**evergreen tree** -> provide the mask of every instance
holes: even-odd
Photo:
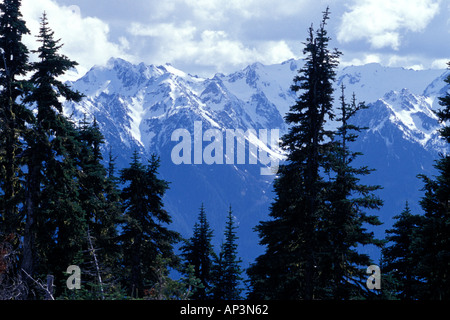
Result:
[[[54,32],[49,28],[47,17],[44,12],[41,21],[41,25],[38,37],[41,46],[33,52],[38,54],[39,60],[32,64],[33,73],[29,82],[33,85],[31,92],[25,99],[36,111],[36,118],[31,129],[25,137],[28,145],[26,152],[28,172],[26,177],[25,208],[26,222],[25,226],[22,268],[30,275],[34,275],[36,262],[40,265],[40,272],[54,272],[59,273],[66,269],[68,265],[73,264],[73,260],[80,248],[85,231],[84,224],[85,220],[84,213],[78,202],[78,170],[76,161],[80,153],[79,136],[74,124],[64,116],[61,98],[71,101],[79,101],[83,97],[80,93],[71,90],[69,86],[61,82],[58,78],[77,64],[58,52],[61,47],[58,40],[54,40]],[[39,257],[34,256],[39,252]]]
[[[404,210],[398,215],[394,216],[395,222],[392,229],[386,230],[387,235],[386,240],[390,244],[383,248],[382,252],[383,260],[383,274],[389,275],[394,288],[391,289],[396,296],[403,300],[414,300],[420,296],[416,293],[421,291],[421,282],[414,273],[418,262],[417,250],[415,248],[415,239],[417,235],[418,226],[420,225],[421,217],[412,214],[407,201]]]
[[[190,265],[194,267],[194,275],[200,282],[200,284],[190,297],[195,300],[205,300],[210,298],[210,292],[212,284],[212,268],[215,255],[211,241],[213,237],[213,232],[209,225],[203,204],[202,203],[198,218],[198,222],[195,223],[192,237],[186,241],[185,245],[181,249],[182,255],[185,260],[185,264],[186,270]]]
[[[100,131],[98,124],[96,120],[91,124],[85,118],[81,123],[79,130],[81,147],[79,161],[80,172],[79,181],[79,199],[82,209],[86,214],[87,224],[90,238],[94,246],[101,249],[95,254],[103,274],[103,281],[109,281],[114,280],[114,275],[118,270],[118,263],[120,259],[120,250],[117,239],[118,235],[117,227],[121,222],[121,206],[117,184],[113,183],[114,168],[111,168],[111,173],[109,173],[102,163],[103,159],[100,148],[104,141],[104,138]],[[97,274],[98,270],[93,271],[94,279],[98,278]],[[93,259],[88,257],[85,259],[92,264]],[[99,266],[91,266],[97,270]]]
[[[61,288],[65,286],[65,271],[69,265],[82,265],[82,252],[87,249],[87,226],[86,215],[79,201],[79,171],[76,164],[80,149],[77,131],[74,124],[61,116],[60,130],[52,137],[50,149],[58,151],[44,163],[42,185],[39,200],[39,205],[36,209],[34,218],[35,224],[29,228],[31,234],[25,233],[24,237],[31,237],[35,242],[35,246],[28,249],[36,254],[35,267],[36,275],[54,274],[57,279],[61,279],[61,284],[56,287],[56,295],[60,293]],[[24,254],[26,253],[24,245]]]
[[[325,28],[329,13],[327,8],[320,27],[316,32],[311,26],[304,51],[306,58],[304,66],[294,80],[293,91],[302,92],[295,105],[291,107],[285,118],[290,126],[289,132],[282,138],[282,146],[287,154],[287,164],[280,166],[278,178],[274,181],[275,200],[270,209],[271,220],[262,222],[256,227],[261,239],[260,243],[266,246],[266,252],[257,258],[255,263],[248,270],[252,291],[249,297],[275,299],[317,299],[316,287],[321,269],[321,250],[317,231],[325,210],[324,193],[326,183],[320,173],[330,146],[331,133],[324,128],[325,121],[334,117],[332,112],[333,98],[333,82],[340,52],[336,51],[330,52],[328,48],[329,37]]]
[[[329,209],[325,214],[321,226],[323,235],[321,241],[329,248],[324,250],[324,266],[328,266],[329,270],[322,273],[322,285],[324,289],[322,293],[323,298],[348,299],[360,295],[360,279],[364,277],[366,268],[372,263],[368,255],[359,253],[357,249],[358,245],[368,245],[372,244],[381,247],[382,241],[374,239],[373,232],[367,232],[366,225],[376,226],[381,224],[377,217],[366,213],[364,209],[379,209],[383,202],[372,193],[381,187],[364,185],[360,183],[360,176],[368,175],[372,171],[365,166],[356,168],[351,165],[356,158],[362,154],[358,152],[352,152],[349,147],[350,143],[356,141],[357,133],[364,129],[350,123],[351,118],[360,110],[368,108],[362,103],[357,104],[354,94],[350,105],[346,102],[344,92],[345,88],[342,84],[341,104],[339,118],[335,120],[341,124],[335,133],[333,146],[329,155],[328,164],[325,168],[325,172],[329,174],[331,183],[327,188],[327,196],[329,203]]]
[[[213,298],[217,300],[237,300],[241,299],[241,294],[242,290],[240,286],[243,279],[241,276],[242,271],[240,265],[242,261],[237,255],[237,242],[238,238],[235,231],[237,227],[235,226],[231,206],[230,207],[228,214],[224,236],[226,241],[222,244],[220,252],[213,267],[213,275],[214,283],[212,291]]]
[[[123,200],[125,219],[121,236],[123,251],[123,265],[125,269],[125,281],[129,286],[129,291],[132,297],[142,297],[145,289],[155,285],[160,277],[164,273],[163,269],[177,266],[178,260],[173,251],[173,245],[179,241],[179,234],[163,226],[172,223],[170,215],[163,207],[162,197],[168,188],[168,182],[157,177],[160,160],[154,154],[151,158],[148,165],[143,165],[140,161],[139,153],[135,150],[129,167],[121,170],[121,182],[125,184],[121,196]],[[160,265],[157,261],[164,261],[164,265]]]
[[[420,175],[425,184],[424,188],[425,194],[420,203],[425,213],[419,229],[417,240],[418,250],[418,254],[421,258],[418,265],[418,276],[422,277],[426,284],[423,294],[423,298],[428,299],[446,300],[450,298],[450,154],[442,154],[436,162],[435,167],[439,173],[434,180],[424,175]],[[447,124],[450,119],[450,95],[448,92],[444,97],[440,98],[440,104],[443,108],[436,113],[440,121],[444,124],[443,128],[439,131],[445,142],[450,143],[450,126]],[[450,75],[445,81],[450,85]]]
[[[23,197],[23,184],[21,180],[23,173],[21,169],[23,162],[23,140],[21,139],[26,131],[26,123],[32,121],[32,115],[21,101],[30,86],[26,80],[22,80],[29,69],[28,57],[29,51],[22,42],[22,37],[29,33],[20,11],[21,0],[5,0],[0,3],[0,191],[0,233],[7,235],[13,233],[19,236],[21,227],[22,217],[19,212],[19,205]]]
[[[349,144],[355,140],[361,128],[351,125],[349,120],[358,110],[365,108],[363,104],[356,104],[354,96],[351,104],[346,103],[343,92],[341,100],[341,116],[336,120],[342,124],[335,132],[325,129],[325,123],[335,118],[333,107],[333,85],[340,52],[328,50],[329,37],[325,28],[329,13],[327,8],[320,27],[316,32],[311,26],[304,51],[306,55],[305,65],[294,80],[293,90],[301,93],[295,105],[291,107],[285,118],[290,125],[289,131],[282,139],[282,146],[287,152],[287,163],[281,166],[274,187],[276,196],[270,212],[271,220],[259,224],[256,228],[261,238],[261,244],[266,246],[266,250],[248,270],[251,287],[250,297],[267,299],[347,299],[361,295],[361,278],[370,262],[369,256],[357,252],[357,246],[373,244],[381,246],[381,242],[365,229],[366,225],[380,225],[378,217],[366,214],[365,209],[378,209],[383,202],[372,193],[381,187],[360,184],[360,177],[368,174],[372,171],[366,167],[354,168],[351,164],[360,153],[350,151]]]
[[[223,285],[225,281],[224,278],[225,271],[224,260],[224,250],[220,250],[219,255],[214,255],[213,263],[211,271],[212,285],[211,291],[212,299],[217,300],[225,300],[226,290]],[[224,246],[223,242],[221,248]]]

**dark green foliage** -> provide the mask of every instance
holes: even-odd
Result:
[[[81,204],[82,209],[86,215],[88,231],[91,242],[87,243],[94,248],[98,248],[95,252],[97,264],[94,263],[93,254],[89,248],[88,254],[84,255],[85,264],[81,266],[85,272],[89,270],[94,286],[98,286],[98,273],[101,273],[102,283],[102,288],[107,289],[115,285],[119,278],[115,276],[120,270],[120,247],[118,241],[118,232],[117,227],[122,221],[121,202],[118,187],[114,180],[114,172],[113,167],[109,173],[102,163],[103,159],[100,148],[104,141],[96,120],[89,124],[85,118],[80,124],[79,131],[79,140],[81,147],[78,165],[80,169],[78,184],[80,189],[78,198]]]
[[[19,282],[20,276],[20,244],[23,231],[23,215],[20,211],[24,195],[23,167],[24,161],[23,155],[24,145],[22,137],[27,132],[27,123],[32,121],[33,116],[21,102],[29,87],[28,82],[23,79],[30,66],[28,60],[29,51],[22,42],[22,37],[29,33],[20,11],[21,0],[5,0],[0,3],[0,240],[0,251],[4,252],[0,256],[3,272],[0,272],[0,286],[1,296],[6,299],[10,297],[23,297],[23,293],[26,289],[23,283]],[[4,239],[10,240],[3,242]]]
[[[325,28],[328,17],[328,9],[317,32],[311,26],[304,51],[306,56],[305,65],[294,80],[293,91],[302,93],[286,115],[286,120],[291,126],[288,133],[282,139],[282,146],[287,152],[287,164],[280,168],[279,177],[274,185],[276,197],[271,209],[270,215],[273,220],[261,223],[256,229],[261,237],[261,244],[267,246],[266,254],[256,260],[256,266],[250,268],[249,274],[257,297],[283,299],[315,299],[319,271],[316,267],[320,258],[320,250],[316,231],[324,211],[324,180],[319,173],[330,144],[324,140],[332,134],[324,129],[325,120],[334,118],[332,111],[332,84],[334,80],[339,52],[330,53],[327,47],[329,40]],[[266,287],[260,296],[261,285]]]
[[[382,242],[374,238],[373,232],[367,232],[366,225],[376,226],[382,224],[376,216],[366,214],[365,209],[379,209],[382,205],[382,201],[372,193],[381,187],[364,185],[360,183],[360,177],[370,174],[371,170],[366,167],[353,168],[352,163],[361,153],[351,151],[349,146],[357,137],[356,133],[365,129],[351,124],[350,120],[359,110],[367,108],[362,103],[357,104],[354,94],[350,105],[345,101],[344,86],[342,86],[341,105],[339,109],[340,113],[337,121],[342,125],[335,131],[334,144],[328,157],[328,166],[324,169],[330,176],[330,184],[327,189],[329,209],[325,214],[322,222],[323,234],[322,240],[328,248],[325,252],[324,264],[329,266],[329,270],[323,273],[324,277],[323,285],[326,289],[323,293],[324,298],[343,299],[349,299],[359,294],[360,280],[365,275],[365,269],[372,263],[368,255],[359,253],[357,247],[361,245],[373,245],[381,246]]]
[[[67,121],[64,132],[59,133],[52,141],[57,143],[64,153],[59,156],[53,157],[47,160],[43,168],[44,175],[40,192],[39,207],[35,212],[35,224],[29,228],[31,234],[26,233],[25,237],[36,237],[36,247],[31,250],[38,255],[36,262],[37,271],[44,274],[50,273],[60,276],[67,266],[80,263],[78,259],[80,252],[85,248],[87,233],[86,214],[78,200],[79,194],[78,180],[79,176],[75,160],[80,151],[77,138],[77,132],[71,123]],[[28,249],[24,247],[24,255]]]
[[[29,68],[28,63],[28,50],[22,42],[22,37],[30,33],[23,19],[20,10],[21,0],[4,0],[0,5],[1,14],[0,21],[0,46],[3,51],[1,54],[2,64],[0,64],[0,70],[4,71],[4,76],[9,77],[11,80],[20,82],[15,76],[25,75]],[[16,91],[16,97],[20,95],[18,87],[11,87],[11,90]]]
[[[32,115],[20,101],[29,88],[28,82],[22,79],[30,67],[28,61],[29,51],[22,42],[22,37],[29,33],[20,11],[21,0],[6,0],[0,3],[0,129],[0,222],[0,233],[8,234],[13,233],[20,234],[22,226],[22,217],[19,212],[19,206],[23,198],[22,166],[24,162],[22,153],[24,148],[22,137],[26,131],[26,123],[32,121]]]
[[[393,228],[386,231],[388,244],[382,249],[383,263],[383,273],[392,284],[391,292],[398,298],[404,300],[413,300],[419,298],[418,293],[422,291],[421,288],[424,285],[416,275],[416,268],[420,257],[417,254],[416,246],[418,227],[420,225],[422,217],[417,215],[413,215],[407,201],[404,211],[394,217],[397,221],[393,224]]]
[[[286,121],[291,125],[288,132],[282,139],[282,146],[287,152],[287,163],[281,166],[274,184],[275,200],[270,209],[271,220],[259,223],[256,229],[266,250],[248,270],[251,287],[250,297],[261,299],[348,299],[360,287],[361,265],[367,268],[368,256],[356,253],[357,245],[380,244],[362,227],[366,223],[378,226],[379,222],[375,216],[368,216],[362,209],[377,209],[382,202],[371,193],[379,187],[360,185],[358,175],[366,175],[371,171],[366,168],[352,168],[350,164],[358,154],[349,151],[348,146],[356,137],[351,131],[362,130],[349,124],[348,119],[363,106],[347,105],[342,98],[342,125],[336,133],[325,129],[325,122],[333,119],[333,85],[340,52],[328,50],[329,37],[325,28],[329,13],[327,9],[317,32],[310,28],[304,51],[306,58],[305,65],[294,80],[293,91],[301,93],[296,103],[286,115]]]
[[[422,298],[437,300],[445,300],[450,299],[450,154],[443,154],[436,162],[435,167],[439,173],[434,180],[423,175],[419,175],[425,184],[424,188],[425,194],[420,203],[425,213],[419,228],[417,239],[417,254],[421,257],[417,267],[417,275],[422,278],[426,284],[422,294]],[[448,144],[450,141],[450,127],[447,122],[450,118],[450,94],[440,98],[440,104],[443,108],[437,112],[440,121],[445,124],[440,131],[442,137]],[[450,75],[445,81],[450,85]]]
[[[200,282],[200,284],[190,297],[195,300],[205,300],[211,298],[211,291],[213,279],[212,276],[212,271],[215,254],[211,242],[213,236],[213,232],[209,225],[203,204],[202,203],[199,215],[198,220],[195,224],[193,230],[193,236],[185,242],[184,246],[181,248],[182,256],[185,261],[185,268],[187,268],[191,265],[194,269],[194,275]]]
[[[34,275],[36,264],[40,265],[39,272],[50,270],[58,273],[71,264],[77,251],[81,249],[81,245],[85,230],[85,214],[78,202],[78,182],[79,174],[77,162],[81,147],[78,140],[78,133],[73,123],[64,116],[60,99],[62,97],[70,101],[79,101],[83,95],[73,91],[66,85],[59,81],[58,77],[77,64],[58,53],[60,47],[53,37],[54,33],[48,26],[46,15],[44,14],[41,21],[41,26],[38,38],[41,45],[35,52],[39,57],[39,61],[32,64],[32,75],[30,81],[33,87],[24,101],[37,109],[36,118],[31,129],[25,137],[28,147],[26,151],[28,173],[26,178],[25,207],[26,222],[24,236],[24,254],[22,266],[30,275]],[[38,261],[36,255],[40,249],[42,254]]]
[[[174,252],[174,246],[180,239],[179,234],[168,229],[172,216],[164,209],[163,198],[170,184],[158,177],[159,159],[154,154],[147,164],[143,164],[138,153],[134,153],[129,167],[121,170],[118,178],[112,149],[106,167],[102,154],[104,139],[96,119],[75,123],[63,114],[63,101],[80,102],[83,96],[58,79],[77,64],[60,53],[60,40],[56,40],[44,13],[38,36],[37,62],[28,63],[29,52],[21,38],[29,32],[20,13],[21,0],[3,0],[0,7],[0,299],[43,299],[46,293],[39,284],[49,275],[55,275],[54,296],[58,299],[209,299],[236,300],[242,298],[241,259],[237,256],[238,239],[231,207],[228,213],[223,243],[217,256],[211,243],[213,235],[202,204],[192,237],[181,247],[183,266]],[[310,27],[305,46],[305,64],[294,79],[292,90],[299,96],[285,118],[290,127],[281,144],[287,155],[287,162],[281,166],[274,184],[275,198],[270,209],[270,220],[258,223],[256,230],[266,251],[249,267],[249,299],[403,299],[450,300],[450,156],[442,153],[435,166],[438,174],[432,178],[422,175],[424,195],[420,202],[425,214],[412,215],[408,203],[390,230],[386,230],[386,245],[381,252],[382,290],[375,293],[365,289],[366,269],[371,262],[368,256],[359,252],[361,246],[382,244],[366,227],[380,225],[378,218],[367,211],[381,207],[382,201],[375,195],[380,186],[363,185],[360,179],[374,171],[364,166],[356,167],[355,160],[362,154],[351,151],[351,144],[364,129],[351,124],[351,118],[365,107],[363,103],[357,104],[354,96],[350,103],[346,102],[343,85],[340,107],[333,109],[334,84],[340,51],[328,49],[330,40],[325,29],[329,14],[328,8],[317,31]],[[443,126],[439,131],[444,141],[450,143],[450,93],[439,99],[442,109],[436,113]],[[82,287],[78,290],[66,290],[67,270],[68,265],[78,265],[82,271]],[[335,131],[327,130],[325,123],[335,119],[340,125]],[[177,280],[170,278],[173,268],[185,275]]]
[[[168,183],[158,178],[157,173],[160,159],[153,155],[148,165],[143,165],[140,161],[139,153],[135,150],[129,167],[121,170],[121,180],[125,185],[122,191],[121,197],[123,201],[125,220],[122,233],[120,237],[123,245],[123,265],[126,270],[124,279],[128,284],[131,297],[142,297],[145,289],[153,287],[157,282],[162,268],[175,267],[178,261],[173,252],[173,245],[180,240],[178,233],[171,231],[165,226],[171,223],[171,217],[163,207],[162,197],[168,188]],[[166,262],[162,266],[156,262],[162,259]]]
[[[274,187],[276,196],[270,211],[271,220],[259,224],[256,229],[261,238],[261,244],[266,246],[266,252],[256,259],[255,263],[248,271],[252,287],[251,297],[269,299],[315,299],[319,271],[317,267],[321,258],[317,229],[325,209],[324,196],[324,181],[319,172],[330,144],[324,140],[332,134],[324,129],[325,119],[332,119],[333,85],[337,63],[340,52],[331,52],[327,49],[329,40],[325,28],[328,17],[328,9],[317,32],[311,26],[304,51],[306,56],[305,65],[294,80],[293,91],[301,93],[295,105],[291,107],[285,118],[291,126],[288,133],[282,139],[282,146],[287,152],[287,164],[281,166]]]
[[[119,191],[119,178],[115,177],[114,159],[110,151],[108,168],[104,168],[102,153],[103,137],[95,118],[91,124],[85,119],[78,125],[63,114],[63,101],[79,102],[83,96],[58,79],[77,64],[60,53],[60,40],[55,40],[44,12],[38,36],[37,61],[28,64],[28,50],[21,41],[23,35],[29,33],[20,14],[21,0],[5,0],[0,5],[0,220],[0,239],[8,239],[8,265],[4,269],[8,271],[8,279],[2,284],[19,283],[12,292],[16,298],[41,299],[43,291],[36,283],[45,279],[47,274],[56,276],[54,296],[64,298],[103,299],[122,297],[138,288],[138,296],[143,297],[143,288],[151,287],[159,298],[188,297],[197,280],[191,276],[179,283],[168,278],[170,268],[176,266],[178,261],[171,246],[180,238],[178,234],[164,227],[172,221],[169,215],[163,208],[162,198],[169,184],[157,178],[159,159],[153,156],[148,165],[141,165],[136,154],[130,168],[121,171],[121,178],[125,186]],[[79,292],[65,290],[66,268],[74,264],[82,268],[82,288]],[[124,286],[120,287],[119,280],[125,280]],[[132,264],[137,258],[142,264]],[[4,259],[1,255],[2,271]],[[121,224],[123,232],[119,234]]]
[[[225,241],[223,243],[218,257],[216,257],[212,272],[213,276],[213,282],[214,284],[212,290],[213,299],[220,300],[237,300],[241,299],[241,294],[242,290],[241,286],[243,278],[241,277],[242,271],[240,265],[242,261],[237,255],[237,242],[238,238],[236,234],[236,228],[234,221],[234,217],[230,206],[227,219],[225,233],[224,231]]]

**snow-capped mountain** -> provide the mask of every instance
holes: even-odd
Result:
[[[288,129],[282,118],[297,98],[289,88],[303,61],[291,60],[275,65],[264,65],[256,63],[229,75],[217,74],[211,78],[202,78],[185,73],[168,64],[163,66],[130,63],[121,59],[111,59],[106,66],[95,66],[80,79],[72,83],[73,88],[85,94],[86,98],[79,104],[66,104],[66,113],[80,119],[85,115],[96,118],[106,139],[105,151],[110,149],[118,158],[119,167],[126,166],[134,149],[140,150],[144,158],[154,152],[161,157],[161,176],[172,183],[165,200],[166,207],[172,214],[175,228],[185,236],[190,236],[190,231],[197,217],[200,205],[204,203],[209,220],[216,231],[216,239],[219,244],[228,208],[230,204],[239,225],[241,255],[247,264],[263,249],[258,246],[258,236],[251,230],[261,220],[267,219],[268,209],[273,198],[272,191],[273,176],[261,175],[261,167],[268,166],[260,158],[263,151],[278,162],[283,156],[279,149],[269,143],[271,130],[279,130],[280,137]],[[390,218],[400,212],[407,199],[413,207],[420,197],[421,182],[415,176],[420,173],[431,174],[433,161],[445,147],[436,132],[439,124],[433,111],[438,108],[437,98],[446,93],[445,70],[431,70],[417,71],[400,68],[386,68],[376,63],[363,66],[348,67],[338,71],[336,89],[343,83],[349,99],[354,92],[358,101],[365,101],[369,108],[358,113],[354,120],[359,125],[369,127],[354,144],[353,148],[366,154],[358,161],[378,170],[364,180],[384,186],[380,194],[386,204],[379,214],[386,227],[391,225]],[[237,146],[227,149],[227,132],[233,129],[235,134],[238,129],[251,135],[244,135],[245,159],[238,160]],[[183,135],[192,138],[186,145],[192,146],[192,150],[184,150],[182,156],[192,160],[175,165],[173,151]],[[216,141],[223,147],[224,153],[210,152],[218,162],[209,165],[203,158],[196,162],[197,151],[203,152]],[[214,137],[205,140],[204,133],[211,129]],[[377,235],[383,238],[383,227]],[[336,104],[340,93],[336,90]],[[174,132],[182,133],[174,138]]]

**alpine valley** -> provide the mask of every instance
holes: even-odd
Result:
[[[208,220],[215,231],[214,243],[217,249],[221,242],[227,214],[230,204],[238,226],[239,252],[245,268],[265,249],[258,244],[259,239],[253,228],[262,220],[266,220],[273,197],[272,191],[274,175],[261,175],[262,163],[253,164],[247,159],[244,164],[225,164],[205,164],[175,164],[172,160],[172,151],[179,141],[172,141],[172,133],[178,129],[184,129],[194,137],[194,123],[201,123],[201,130],[217,129],[225,135],[226,129],[241,130],[279,129],[280,137],[288,130],[283,118],[297,97],[289,88],[302,64],[302,60],[291,60],[275,65],[252,64],[244,69],[227,75],[217,74],[211,78],[203,78],[185,73],[168,64],[161,66],[133,64],[118,58],[111,58],[106,66],[95,66],[77,81],[71,82],[72,87],[86,96],[79,104],[65,104],[65,112],[76,121],[86,116],[90,119],[96,119],[105,137],[104,156],[111,150],[119,169],[127,165],[134,150],[139,150],[144,160],[154,153],[161,157],[160,177],[170,182],[170,187],[164,199],[165,207],[174,219],[171,228],[190,238],[192,228],[197,219],[200,206],[204,204]],[[450,89],[444,81],[448,70],[416,70],[384,67],[378,64],[340,68],[336,77],[335,104],[339,105],[340,85],[345,84],[347,100],[355,93],[357,101],[364,101],[369,108],[361,111],[353,118],[354,123],[367,128],[351,146],[352,150],[364,153],[356,161],[376,170],[361,180],[365,183],[380,185],[384,188],[377,193],[385,203],[379,212],[369,212],[378,215],[383,225],[372,230],[379,239],[384,238],[384,231],[392,226],[392,217],[400,214],[407,200],[414,213],[421,213],[418,203],[422,195],[422,181],[417,178],[418,174],[434,175],[433,165],[439,154],[448,152],[436,132],[440,125],[433,111],[439,109],[438,98]],[[267,148],[271,157],[283,160],[283,155],[279,148]],[[265,137],[257,135],[252,137],[252,144],[265,145]],[[377,262],[380,253],[370,248],[364,248]],[[203,149],[212,142],[203,142]],[[250,147],[245,151],[250,157]],[[329,121],[328,126],[336,125]]]

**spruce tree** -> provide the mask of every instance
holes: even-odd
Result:
[[[39,200],[39,206],[35,212],[35,224],[28,229],[30,234],[26,233],[24,237],[28,236],[35,240],[35,247],[28,249],[36,254],[35,267],[35,273],[43,275],[52,274],[61,281],[61,285],[57,285],[55,294],[60,293],[60,289],[66,286],[62,278],[66,278],[65,271],[69,265],[82,265],[82,252],[87,249],[87,226],[86,215],[79,201],[79,186],[78,182],[79,172],[76,163],[80,150],[77,130],[74,123],[62,117],[60,128],[51,141],[51,149],[56,150],[55,155],[46,161],[43,170],[43,177]]]
[[[27,160],[27,169],[25,199],[25,208],[26,222],[25,227],[22,268],[30,275],[34,275],[36,262],[40,265],[40,272],[60,273],[73,263],[74,258],[81,247],[85,222],[84,213],[78,202],[78,170],[76,161],[80,153],[79,136],[74,124],[64,116],[61,98],[71,101],[80,101],[82,95],[60,81],[59,77],[78,64],[59,53],[60,48],[59,41],[54,39],[54,32],[49,28],[46,13],[42,17],[38,40],[41,44],[39,48],[33,52],[38,54],[38,61],[32,64],[33,73],[30,80],[32,87],[30,94],[25,98],[25,102],[32,106],[36,112],[36,117],[31,129],[25,137],[28,146],[25,152]],[[40,253],[39,257],[34,255]]]
[[[306,57],[304,66],[294,80],[293,91],[302,93],[285,117],[290,127],[289,132],[282,139],[282,146],[287,154],[287,163],[281,166],[274,184],[275,200],[270,209],[271,220],[262,222],[255,228],[261,239],[260,243],[266,247],[265,253],[257,258],[255,263],[248,270],[252,290],[249,297],[275,299],[317,299],[316,287],[321,265],[321,250],[317,231],[325,210],[324,193],[326,183],[320,173],[330,146],[331,133],[324,128],[325,121],[333,119],[333,82],[340,52],[336,50],[332,52],[328,49],[329,38],[325,28],[329,15],[328,8],[324,14],[320,27],[316,32],[311,26],[305,46],[304,53]]]
[[[223,287],[225,270],[224,261],[224,253],[222,249],[217,256],[216,254],[213,260],[212,271],[211,269],[212,286],[211,291],[212,299],[217,300],[225,300],[226,290],[224,286]],[[223,247],[223,242],[221,247]]]
[[[185,245],[181,248],[182,256],[185,261],[185,269],[188,269],[190,265],[194,267],[194,276],[199,280],[200,284],[190,297],[195,300],[205,300],[211,298],[212,278],[212,269],[215,256],[212,243],[213,232],[208,223],[203,203],[200,208],[198,219],[194,226],[192,237],[186,241]]]
[[[22,137],[26,131],[26,124],[32,121],[32,113],[28,111],[22,102],[24,95],[29,90],[29,84],[24,78],[30,67],[28,60],[29,51],[22,41],[22,37],[30,33],[20,12],[21,0],[4,0],[0,5],[0,191],[0,233],[9,234],[13,233],[17,235],[21,233],[21,227],[22,217],[19,212],[19,205],[23,197],[22,167],[24,163],[23,152],[24,145]]]
[[[262,245],[266,245],[266,250],[247,271],[251,286],[250,297],[266,299],[347,299],[361,295],[361,278],[370,261],[368,256],[357,251],[357,246],[373,244],[381,247],[381,241],[374,239],[373,233],[366,230],[366,225],[380,225],[378,217],[366,214],[365,209],[378,209],[383,202],[372,193],[380,187],[360,184],[360,177],[368,174],[372,171],[366,167],[352,168],[352,163],[360,153],[352,152],[348,146],[362,129],[351,124],[349,120],[357,111],[364,108],[364,104],[357,104],[354,96],[351,104],[346,103],[343,92],[341,100],[340,116],[336,121],[342,125],[335,131],[327,130],[325,122],[335,120],[333,105],[334,84],[338,59],[341,53],[337,50],[328,50],[329,37],[325,28],[329,13],[327,8],[320,27],[316,32],[311,26],[304,51],[306,57],[304,66],[294,80],[293,91],[301,93],[295,105],[291,107],[285,118],[290,127],[289,131],[282,139],[282,147],[287,151],[287,162],[280,167],[279,174],[274,183],[275,200],[270,209],[271,220],[260,223],[256,228],[260,235]]]
[[[417,215],[413,215],[407,201],[404,210],[398,215],[394,216],[395,222],[392,229],[386,230],[387,238],[386,236],[387,245],[382,249],[383,265],[383,274],[389,278],[393,286],[392,290],[396,297],[403,300],[413,300],[419,298],[418,292],[420,292],[422,284],[420,280],[416,275],[416,269],[419,259],[415,246],[418,227],[420,225],[421,217]]]
[[[422,298],[437,300],[443,300],[450,299],[450,155],[447,153],[440,156],[435,165],[438,175],[433,179],[423,175],[418,176],[424,181],[424,188],[425,194],[420,203],[424,211],[424,217],[420,226],[417,239],[418,250],[418,254],[421,258],[418,265],[418,274],[426,284]],[[439,130],[441,136],[446,143],[450,143],[450,126],[447,124],[450,119],[450,92],[440,99],[440,104],[443,108],[436,113],[439,118],[440,122],[444,124],[442,129]],[[450,85],[450,75],[445,81]]]
[[[91,125],[85,118],[78,129],[80,137],[81,147],[78,165],[80,169],[79,182],[79,199],[82,209],[86,214],[87,223],[90,239],[94,246],[101,249],[95,255],[102,270],[104,282],[114,280],[114,275],[118,270],[118,264],[120,257],[120,250],[117,239],[118,235],[118,227],[121,222],[121,206],[118,187],[111,179],[114,173],[113,167],[110,174],[102,163],[103,159],[101,151],[101,145],[105,142],[95,118]],[[94,279],[98,279],[97,270],[94,271]],[[86,257],[87,261],[93,262],[92,258]],[[99,269],[96,265],[91,269]]]
[[[322,240],[328,249],[324,249],[324,265],[330,269],[323,273],[321,278],[323,291],[321,295],[325,298],[342,299],[349,299],[359,295],[360,279],[364,277],[366,268],[372,263],[368,255],[359,253],[357,247],[361,245],[375,245],[381,248],[382,242],[375,239],[373,233],[366,230],[367,225],[376,226],[382,224],[375,215],[367,215],[366,209],[379,209],[382,205],[382,201],[373,193],[381,187],[360,184],[360,178],[371,173],[370,169],[365,166],[359,167],[353,167],[353,163],[361,153],[351,151],[350,146],[357,138],[357,133],[364,129],[351,123],[352,118],[358,111],[368,108],[362,103],[357,104],[355,94],[350,104],[345,101],[345,86],[341,85],[341,103],[336,121],[341,124],[336,130],[325,171],[329,176],[330,183],[326,190],[328,207],[321,224]]]
[[[242,261],[237,254],[237,242],[238,238],[236,234],[236,228],[234,221],[234,217],[230,206],[227,219],[225,233],[224,231],[225,241],[221,246],[221,250],[218,257],[217,257],[213,267],[213,290],[212,288],[213,299],[220,300],[237,300],[241,299],[241,291],[242,293],[241,283],[243,279],[241,276],[242,271],[240,265]]]
[[[167,181],[161,179],[157,177],[160,160],[153,154],[147,165],[142,165],[139,154],[135,150],[129,167],[121,170],[121,182],[125,185],[121,194],[123,201],[125,220],[122,233],[120,237],[123,249],[123,265],[125,269],[124,283],[128,284],[129,292],[132,297],[142,297],[145,289],[156,285],[161,273],[164,274],[166,269],[174,267],[178,264],[178,260],[173,251],[173,246],[180,238],[179,234],[168,229],[166,225],[172,222],[170,215],[163,207],[162,199],[169,186]],[[159,265],[162,260],[165,265]]]

